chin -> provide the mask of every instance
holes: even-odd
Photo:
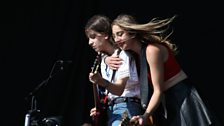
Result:
[[[97,49],[93,49],[97,52],[99,52],[99,50]]]
[[[127,46],[122,46],[121,49],[124,50],[128,50]]]
[[[127,50],[123,47],[121,47],[122,50]]]

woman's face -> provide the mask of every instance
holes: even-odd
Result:
[[[134,37],[129,35],[130,34],[119,26],[117,25],[113,25],[112,27],[113,37],[115,42],[121,49],[126,50],[130,49],[131,39],[135,38]]]
[[[87,36],[89,40],[89,45],[97,52],[102,52],[104,48],[104,44],[106,40],[106,39],[109,37],[104,34],[101,34],[92,30],[89,30],[87,34]]]

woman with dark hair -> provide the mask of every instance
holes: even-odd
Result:
[[[122,122],[122,117],[123,113],[127,112],[127,117],[131,118],[136,115],[142,114],[142,109],[140,103],[140,87],[137,70],[135,61],[131,54],[127,52],[121,50],[115,45],[111,35],[112,35],[111,30],[111,24],[110,19],[102,15],[96,15],[89,19],[86,25],[85,30],[86,35],[89,40],[89,44],[96,52],[100,54],[102,60],[100,62],[100,68],[101,72],[99,73],[90,72],[89,79],[94,85],[98,85],[106,89],[104,93],[108,96],[107,113],[108,118],[107,123],[108,126],[119,126]],[[115,71],[111,69],[105,64],[104,60],[105,56],[111,56],[111,55],[122,58],[122,64],[120,68]],[[93,108],[90,112],[90,116],[97,117],[98,112],[97,108]]]

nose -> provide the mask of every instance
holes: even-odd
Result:
[[[114,42],[117,43],[121,40],[117,37],[115,36],[114,36]]]
[[[90,38],[89,41],[90,42],[88,42],[91,47],[93,44],[93,40],[92,42]]]

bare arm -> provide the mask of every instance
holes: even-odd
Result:
[[[149,45],[147,48],[146,53],[147,57],[147,61],[149,65],[150,69],[151,76],[153,88],[153,93],[146,110],[145,113],[148,113],[146,114],[150,115],[155,111],[159,104],[160,104],[163,92],[162,93],[162,88],[164,81],[164,52],[160,46],[156,45]]]
[[[102,76],[98,73],[94,74],[95,73],[90,73],[89,75],[89,79],[93,84],[97,84],[103,87],[104,87],[110,92],[114,94],[119,96],[122,95],[123,92],[126,85],[126,83],[129,77],[126,77],[119,79],[114,83],[112,83],[108,81],[101,77]]]
[[[138,120],[139,124],[141,125],[146,124],[150,124],[149,118],[150,119],[154,111],[156,110],[160,103],[163,95],[162,87],[164,82],[164,62],[166,58],[164,49],[161,48],[163,47],[156,45],[148,45],[147,49],[146,50],[146,56],[148,64],[149,64],[151,76],[152,81],[153,93],[151,98],[146,109],[145,113],[141,116],[135,116],[131,119],[134,120]]]

